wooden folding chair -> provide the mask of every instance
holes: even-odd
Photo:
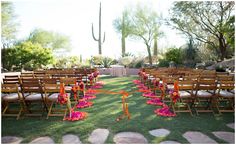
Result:
[[[60,104],[60,108],[59,109],[55,108],[58,106],[56,106],[58,98],[58,97],[60,90],[60,84],[55,84],[49,83],[51,84],[44,83],[43,86],[44,93],[47,105],[48,105],[49,109],[47,116],[47,120],[49,117],[50,116],[63,116],[65,117],[67,110],[67,108],[63,108]],[[67,94],[70,98],[70,93],[68,93]],[[64,112],[63,114],[58,112]],[[55,106],[53,109],[54,104]]]
[[[194,107],[198,116],[199,112],[210,112],[214,113],[213,107],[216,107],[217,109],[216,102],[216,82],[215,80],[207,79],[199,79],[196,86],[195,90],[193,92],[195,99],[194,103]]]
[[[235,82],[231,80],[225,80],[227,81],[222,80],[220,81],[219,82],[219,87],[217,91],[217,102],[219,109],[219,111],[220,113],[225,112],[234,112],[235,108],[235,95],[232,90],[236,89],[235,88]]]
[[[190,106],[192,106],[194,101],[193,91],[194,87],[194,81],[189,81],[190,80],[186,81],[179,81],[178,83],[179,93],[180,99],[175,103],[174,104],[172,99],[172,106],[173,110],[175,113],[180,112],[186,112],[191,114],[191,116],[193,115],[191,110]]]
[[[23,109],[22,99],[22,95],[19,91],[19,85],[17,84],[2,84],[1,88],[2,98],[2,102],[4,102],[4,106],[2,114],[2,116],[12,116],[16,117],[17,121],[19,119],[24,108]],[[13,105],[11,109],[10,106],[11,105],[15,104],[19,105],[19,108],[17,108],[17,110],[15,105],[13,110]]]
[[[27,113],[24,115],[31,116],[42,116],[45,110],[46,112],[48,111],[43,94],[43,92],[41,84],[39,80],[35,78],[36,79],[22,79],[21,81],[22,85],[21,83],[23,98],[23,99],[25,103]],[[31,109],[37,105],[40,105],[41,110],[35,109]],[[37,112],[41,111],[39,112],[41,113],[33,113],[37,111]]]

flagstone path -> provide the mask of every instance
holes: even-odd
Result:
[[[64,135],[62,138],[62,143],[65,144],[81,144],[82,143],[79,138],[78,136],[71,134],[66,134],[68,135]]]
[[[6,144],[19,144],[23,139],[24,138],[12,136],[5,136],[1,138],[1,143]]]
[[[235,143],[235,133],[222,131],[215,131],[217,132],[212,132],[216,137],[223,140],[228,143],[233,144]]]
[[[109,134],[109,130],[107,129],[99,129],[101,128],[94,130],[90,136],[89,136],[88,140],[90,143],[97,144],[104,144],[107,139],[107,138]]]
[[[43,137],[39,137],[30,142],[30,144],[54,144],[55,143],[53,139],[47,136]]]
[[[235,123],[231,123],[227,124],[228,127],[234,129],[235,129]]]
[[[147,144],[148,140],[141,134],[136,132],[121,132],[114,135],[113,141],[118,144]],[[190,143],[199,144],[197,143],[204,144],[217,144],[217,142],[206,135],[200,132],[196,131],[188,131],[183,134],[183,137]],[[103,129],[99,128],[94,130],[93,130],[88,139],[89,142],[95,144],[104,144],[106,141],[109,135],[109,130],[107,129]],[[218,138],[228,143],[234,144],[235,142],[235,133],[233,132],[219,131],[212,132],[212,134],[216,136]],[[82,143],[77,135],[71,134],[67,134],[63,136],[62,137],[62,143],[65,144],[82,144]],[[6,144],[18,144],[22,142],[23,138],[19,137],[11,136],[3,136],[1,139],[1,143]],[[166,129],[162,128],[159,129],[149,130],[149,134],[156,137],[165,137],[169,135],[170,131]],[[30,142],[32,144],[53,144],[55,143],[53,139],[48,136],[44,136],[46,137],[39,137],[35,139]],[[180,142],[167,140],[165,141],[160,142],[160,144],[181,144],[179,143]],[[226,125],[234,130],[234,123],[230,123]]]
[[[185,133],[184,132],[183,137],[188,140],[189,143],[200,144],[216,144],[218,143],[214,140],[210,138],[206,135],[200,132],[194,131],[189,131]]]
[[[113,141],[117,144],[147,144],[148,142],[146,138],[141,134],[136,132],[121,132],[117,134],[116,134],[113,139]]]
[[[149,131],[150,134],[156,137],[164,137],[170,134],[170,131],[166,129],[157,129]]]

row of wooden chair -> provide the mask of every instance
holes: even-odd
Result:
[[[164,74],[163,71],[152,70],[145,71],[145,75],[148,75],[148,79],[144,79],[142,75],[140,77],[141,81],[146,84],[151,88],[155,90],[159,88],[153,85],[152,84],[153,80],[164,82],[166,90],[166,94],[163,96],[167,96],[165,101],[169,101],[172,105],[173,110],[176,112],[189,112],[192,116],[192,110],[195,110],[197,114],[200,112],[212,112],[217,111],[218,113],[227,112],[234,112],[234,75],[230,75],[227,73],[217,73],[214,71],[210,71],[206,70],[196,71],[189,69],[188,73],[182,74],[177,74],[176,76],[174,69],[171,68],[172,73],[166,73],[171,69],[166,69]],[[173,84],[178,80],[179,88],[179,92],[180,98],[178,102],[174,104],[173,101],[168,93],[168,90],[173,89]]]
[[[60,90],[60,85],[61,83],[65,85],[66,87],[67,95],[70,96],[71,89],[72,87],[76,82],[76,78],[62,78],[60,79],[60,83],[58,83],[57,79],[53,78],[49,78],[41,79],[34,78],[28,79],[22,78],[15,82],[6,82],[3,78],[2,91],[2,105],[3,109],[2,116],[16,116],[18,120],[19,119],[23,111],[25,116],[42,116],[46,111],[47,115],[47,119],[50,116],[58,116],[65,115],[66,111],[66,109],[61,109],[61,107],[59,107],[60,109],[53,110],[53,105],[57,102],[57,98]],[[12,104],[18,104],[19,108],[17,110],[11,109],[10,105],[14,105]],[[54,113],[59,111],[59,112],[63,111],[65,113],[63,114]],[[35,109],[36,106],[40,108]],[[17,106],[13,106],[14,109]]]

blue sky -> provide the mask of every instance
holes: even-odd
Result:
[[[17,20],[20,24],[18,33],[17,37],[21,39],[29,36],[29,33],[36,28],[41,28],[46,30],[55,31],[66,35],[71,38],[72,47],[72,51],[67,55],[73,55],[78,56],[82,54],[84,59],[98,54],[98,49],[97,42],[93,40],[91,30],[91,24],[94,23],[95,36],[98,37],[98,15],[99,5],[100,1],[101,1],[102,5],[102,32],[106,31],[106,40],[102,47],[103,47],[103,55],[118,58],[121,56],[121,44],[120,35],[116,33],[115,29],[113,27],[112,23],[114,19],[120,16],[124,8],[128,6],[134,6],[138,2],[148,5],[152,5],[153,9],[162,14],[164,18],[168,16],[168,9],[170,8],[172,1],[165,0],[161,1],[160,0],[17,0],[13,0],[16,16],[17,14]],[[176,45],[178,47],[182,45],[186,42],[178,32],[166,26],[160,27],[165,34],[165,36],[158,41],[158,47],[165,50],[165,48]],[[142,41],[132,40],[127,40],[126,44],[127,52],[130,52],[136,55],[147,55],[146,48]]]

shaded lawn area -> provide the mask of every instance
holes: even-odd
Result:
[[[68,122],[70,121],[62,121],[62,117],[51,117],[47,120],[45,114],[43,118],[33,117],[27,117],[17,120],[14,118],[10,118],[6,117],[2,118],[2,136],[10,135],[24,137],[23,143],[27,143],[39,136],[49,136],[53,138],[56,143],[61,143],[63,135],[70,133],[72,133],[79,136],[80,140],[84,143],[89,143],[88,138],[94,129],[101,128],[109,129],[110,133],[106,143],[114,143],[113,138],[116,133],[124,131],[132,131],[141,133],[147,138],[149,143],[158,143],[165,140],[170,140],[177,141],[181,143],[188,143],[188,141],[181,136],[187,131],[199,131],[207,135],[219,143],[225,143],[224,141],[215,137],[211,132],[216,131],[227,131],[234,132],[234,130],[226,126],[226,124],[234,122],[234,113],[225,113],[222,115],[214,115],[211,113],[202,113],[198,116],[192,116],[188,113],[179,113],[177,117],[170,118],[158,116],[154,114],[154,110],[160,107],[145,104],[147,99],[141,96],[142,94],[137,92],[129,96],[128,100],[129,106],[129,111],[131,114],[131,120],[124,119],[118,122],[115,121],[118,116],[122,114],[121,95],[99,94],[96,99],[92,100],[94,103],[93,107],[79,110],[88,112],[88,118],[82,121]],[[136,89],[135,85],[131,82],[137,77],[112,77],[111,76],[99,78],[106,83],[103,89],[117,92],[121,90],[132,91]],[[171,132],[166,138],[157,138],[149,134],[148,131],[153,129],[157,129],[160,128],[164,128],[170,130]]]

